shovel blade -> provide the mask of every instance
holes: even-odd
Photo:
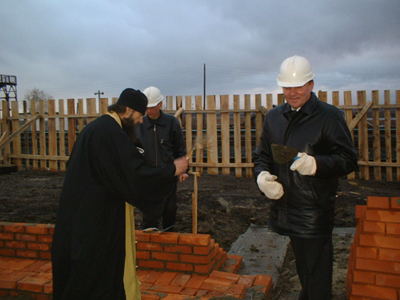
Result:
[[[295,148],[283,145],[273,144],[271,146],[273,158],[276,163],[281,164],[287,163],[296,157],[299,151]]]

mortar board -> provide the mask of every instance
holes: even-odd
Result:
[[[127,89],[123,90],[116,104],[125,106],[130,108],[143,114],[144,115],[146,111],[148,102],[147,98],[140,90],[136,90],[131,88],[125,88]]]

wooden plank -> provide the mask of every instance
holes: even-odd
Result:
[[[263,115],[260,111],[255,113],[255,147],[257,147],[261,138],[263,121]],[[255,94],[255,106],[256,110],[260,109],[261,105],[262,107],[261,99],[262,101],[261,94],[257,94],[256,96]]]
[[[217,118],[216,113],[206,113],[207,123],[207,162],[210,164],[218,164],[218,146],[217,123]],[[216,100],[214,95],[208,95],[207,98],[207,109],[214,110],[216,109]],[[208,168],[207,172],[211,175],[215,175],[218,174],[218,168]]]
[[[224,113],[221,113],[221,155],[222,163],[229,163],[230,161],[230,132],[229,128],[230,124],[230,114],[226,112],[222,112]],[[220,104],[221,110],[229,110],[229,95],[221,95],[220,98]],[[222,174],[230,174],[230,169],[228,168],[222,168]]]
[[[322,90],[318,91],[318,97],[320,101],[327,103],[327,92],[325,91],[320,91]]]
[[[97,113],[96,110],[96,98],[87,98],[86,101],[87,109],[87,113],[93,115]],[[89,123],[97,118],[95,117],[87,117],[87,123]]]
[[[186,129],[185,132],[186,149],[188,153],[193,146],[193,134],[192,130],[193,124],[193,119],[192,114],[186,113],[185,116],[185,121],[184,128]],[[192,102],[192,97],[190,96],[185,96],[185,107],[186,109],[191,108]],[[189,164],[193,162],[193,157],[192,154],[189,158]]]
[[[65,118],[61,117],[59,119],[59,155],[61,156],[65,156],[66,154],[65,135]],[[64,100],[59,100],[59,113],[60,115],[64,115],[65,109],[64,104]],[[66,171],[66,165],[65,161],[59,161],[59,171],[64,172]]]
[[[354,128],[357,126],[360,121],[368,111],[372,105],[372,102],[370,101],[368,101],[363,107],[361,111],[359,111],[354,119],[350,122],[349,127],[350,131],[353,132]]]
[[[380,133],[380,111],[377,107],[376,109],[373,105],[372,111],[372,115],[373,137],[373,156],[374,162],[380,162],[381,160],[381,156]],[[380,180],[382,179],[381,168],[379,167],[375,167],[373,168],[374,178],[376,180]],[[372,92],[372,103],[375,104],[379,104],[379,91],[375,90],[373,91]]]
[[[337,91],[333,91],[332,94],[332,105],[337,106],[339,105],[339,92]]]
[[[235,176],[239,178],[242,177],[242,168],[238,165],[242,163],[241,157],[242,159],[241,142],[241,124],[240,113],[235,111],[234,116],[234,149],[235,163],[238,167],[235,168]],[[234,109],[240,109],[240,97],[239,95],[235,95],[233,96],[234,102]]]
[[[77,113],[79,117],[75,120],[75,125],[77,122],[78,128],[78,132],[80,133],[83,129],[85,125],[85,119],[87,115],[84,111],[84,99],[78,99],[77,106]]]
[[[72,152],[73,146],[75,142],[76,138],[76,120],[74,117],[70,117],[67,119],[68,127],[68,154],[69,156]],[[73,99],[67,99],[67,104],[68,114],[72,114],[75,115],[75,100]]]
[[[23,147],[24,153],[29,154],[30,150],[30,143],[28,131],[27,129],[24,129],[24,135],[25,147]],[[28,121],[27,102],[25,99],[22,103],[23,103],[23,113],[24,117],[23,122],[25,125]],[[31,165],[29,159],[26,159],[25,162],[25,168],[28,172],[31,168]]]
[[[396,129],[396,135],[395,139],[396,145],[396,161],[399,162],[400,162],[400,108],[397,108],[396,111],[395,123]],[[396,104],[400,104],[400,90],[396,90]],[[396,171],[397,177],[397,181],[400,181],[400,167],[398,167]]]
[[[32,148],[32,155],[37,155],[38,153],[38,149],[37,130],[37,121],[33,122],[31,128]],[[31,111],[31,115],[36,115],[36,102],[33,100],[31,100],[31,105],[30,103]],[[37,159],[33,159],[32,161],[32,165],[33,171],[38,171],[39,169],[38,161]]]
[[[386,162],[392,162],[392,145],[391,140],[392,142],[391,129],[392,125],[391,124],[391,109],[387,107],[384,111],[384,116],[385,138],[385,157],[384,157]],[[386,170],[386,180],[389,181],[393,181],[393,170],[391,167],[387,167]],[[390,104],[390,90],[385,90],[384,93],[384,100],[385,104]]]
[[[346,121],[348,125],[352,122],[353,118],[353,109],[345,109],[345,115]],[[352,103],[352,97],[351,92],[347,91],[345,91],[344,94],[344,101],[345,105],[351,105]],[[349,179],[355,179],[356,177],[355,171],[347,175],[348,180]],[[335,93],[337,94],[333,97],[334,101],[334,102],[338,103],[339,101],[338,93]],[[352,130],[350,130],[353,139],[354,141],[354,135]]]
[[[272,94],[267,94],[266,97],[266,105],[267,111],[271,110],[274,106],[273,105],[273,98]],[[281,101],[283,101],[282,103],[284,103],[284,98],[283,100],[282,98]]]
[[[204,141],[203,140],[203,115],[202,113],[198,113],[197,115],[196,113],[196,142]],[[199,163],[203,163],[204,153],[203,143],[199,143],[199,145],[196,149],[196,162]],[[200,96],[195,96],[195,100],[196,110],[200,111],[203,110],[203,104],[202,97]],[[201,167],[195,169],[195,171],[199,172],[201,175],[203,172],[203,168],[199,168]]]
[[[49,156],[56,156],[57,154],[57,136],[56,123],[56,119],[49,119],[48,122],[48,150]],[[55,104],[55,100],[48,100],[48,116],[52,116],[56,115]],[[57,172],[58,170],[57,161],[53,160],[49,160],[49,168],[50,172]]]
[[[358,131],[359,137],[358,141],[359,157],[360,161],[369,162],[369,152],[368,137],[368,133],[367,114],[364,114],[358,124]],[[366,91],[357,91],[357,97],[358,105],[364,107],[366,104]],[[369,170],[369,166],[360,166],[360,179],[370,180]]]
[[[5,134],[5,137],[8,137],[10,133],[10,122],[8,121],[9,113],[9,109],[8,105],[9,105],[7,101],[2,101],[2,123],[1,121],[2,126],[2,130]],[[10,154],[10,145],[8,143],[5,148],[2,150],[0,150],[0,157],[4,157],[1,163],[3,165],[11,165],[10,160],[11,159],[7,158],[8,154]]]
[[[39,120],[39,153],[43,158],[47,155],[46,134],[46,122],[44,118],[44,117]],[[43,116],[45,116],[45,101],[43,100],[39,100],[39,114]],[[40,162],[40,170],[44,172],[45,171],[47,171],[47,160],[45,159],[41,159]]]
[[[183,110],[182,105],[182,96],[177,96],[176,99],[176,113],[174,114],[175,116],[178,120],[182,128],[182,114]]]
[[[253,150],[251,142],[251,113],[246,111],[245,116],[245,162],[247,163],[251,163],[252,161],[252,152]],[[245,109],[250,109],[251,104],[250,103],[251,98],[249,94],[245,94],[244,99]],[[246,168],[246,177],[248,178],[252,177],[253,173],[251,168]]]
[[[167,96],[166,98],[166,102],[165,106],[166,110],[173,110],[173,97],[171,96]]]
[[[100,104],[99,115],[103,115],[103,114],[107,113],[108,109],[108,98],[100,98]]]
[[[277,104],[278,106],[283,104],[285,103],[285,99],[283,94],[278,94],[277,97]]]
[[[13,153],[18,154],[22,154],[21,149],[21,141],[20,136],[16,135],[12,141],[13,145]],[[12,116],[16,116],[19,115],[19,103],[16,101],[12,101],[10,102],[11,106],[11,112]],[[20,127],[20,121],[18,120],[12,120],[12,130],[13,132],[17,132]],[[14,159],[14,165],[16,165],[18,169],[18,171],[22,171],[22,160],[20,159]]]

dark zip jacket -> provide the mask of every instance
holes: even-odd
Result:
[[[138,137],[142,144],[144,150],[145,150],[144,154],[146,162],[149,166],[157,167],[161,167],[174,161],[175,159],[186,155],[186,148],[181,127],[177,118],[172,115],[161,112],[161,114],[156,125],[153,125],[148,116],[143,117],[143,123],[138,126]]]
[[[259,144],[254,154],[255,174],[256,178],[263,170],[278,176],[277,181],[283,185],[284,193],[281,199],[274,201],[270,211],[269,226],[275,231],[280,234],[305,238],[310,237],[325,237],[331,235],[334,223],[334,209],[337,187],[339,178],[353,172],[357,167],[357,157],[351,135],[342,112],[335,107],[320,101],[313,92],[311,98],[306,103],[294,116],[290,121],[288,116],[291,109],[287,102],[273,109],[267,113],[263,126],[263,133]],[[294,147],[300,152],[304,152],[314,157],[317,163],[317,170],[315,176],[305,176],[289,170],[293,160],[284,164],[278,164],[273,161],[271,147],[272,143]]]

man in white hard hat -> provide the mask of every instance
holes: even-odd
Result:
[[[146,113],[143,119],[143,123],[138,126],[138,137],[142,144],[144,151],[144,156],[147,164],[154,167],[159,168],[174,161],[175,159],[186,155],[186,148],[181,127],[179,121],[172,115],[162,112],[163,96],[158,88],[151,86],[142,91],[147,96],[148,102]],[[162,224],[163,230],[173,231],[175,223],[177,211],[176,197],[178,177],[173,181],[168,194],[165,195],[164,204],[164,211],[162,215]],[[144,230],[150,228],[159,228],[159,219],[149,214],[144,213],[142,226]],[[179,178],[180,183],[184,181],[188,178],[188,173],[183,173]],[[155,182],[155,187],[159,184]]]
[[[339,178],[348,174],[357,168],[357,157],[350,132],[343,115],[336,107],[320,101],[313,92],[315,76],[308,60],[300,56],[292,56],[282,62],[277,82],[282,88],[286,103],[274,108],[267,113],[263,126],[262,136],[259,144],[254,153],[255,175],[259,190],[273,201],[268,222],[270,228],[279,234],[289,236],[296,260],[296,267],[302,287],[299,299],[316,300],[324,300],[331,299],[333,250],[332,239],[332,232],[334,224],[334,205]],[[288,162],[279,164],[274,162],[271,144],[283,145],[296,148],[298,152],[297,156]]]

